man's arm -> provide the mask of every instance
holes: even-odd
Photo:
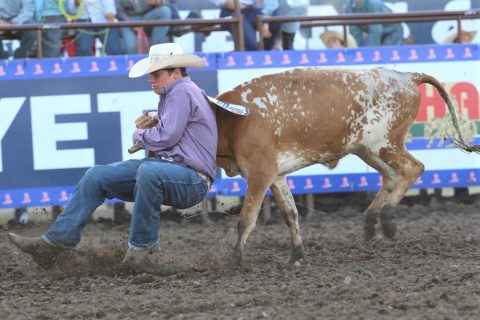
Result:
[[[177,144],[180,140],[184,133],[189,120],[191,111],[190,102],[190,95],[185,91],[180,90],[170,93],[165,107],[168,111],[161,115],[157,126],[149,129],[136,129],[133,136],[133,143],[152,151],[156,151],[169,148]]]
[[[10,21],[13,24],[24,24],[29,21],[33,20],[34,14],[35,9],[34,0],[21,0],[22,4],[22,7],[20,13]]]
[[[102,0],[103,8],[103,12],[105,16],[108,21],[112,22],[115,20],[117,12],[114,0]]]
[[[128,15],[125,10],[125,4],[123,0],[117,0],[115,1],[116,5],[116,9],[117,15],[118,20],[122,21],[126,21],[130,20]]]

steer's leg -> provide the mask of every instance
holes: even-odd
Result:
[[[275,200],[279,206],[282,215],[290,231],[292,247],[292,252],[287,264],[290,265],[297,263],[305,258],[303,244],[299,229],[298,218],[298,212],[292,195],[286,182],[284,174],[281,176],[277,177],[271,187],[272,192]]]
[[[232,252],[227,261],[227,265],[240,265],[242,261],[245,246],[247,239],[255,226],[267,187],[273,183],[275,175],[270,176],[251,170],[249,171],[249,178],[247,178],[247,182],[248,186],[247,191],[240,214],[238,225],[238,238]]]
[[[379,191],[376,195],[374,199],[365,212],[364,237],[367,242],[371,240],[375,237],[375,227],[377,223],[378,217],[382,209],[387,203],[388,199],[396,184],[397,176],[395,172],[382,158],[366,149],[357,153],[357,155],[369,165],[378,171],[382,177],[382,185]]]
[[[394,188],[389,196],[385,205],[382,209],[380,216],[381,224],[386,237],[391,238],[395,235],[396,230],[396,226],[392,219],[392,212],[396,206],[401,200],[410,187],[423,172],[424,170],[424,165],[416,159],[402,146],[397,149],[395,153],[388,153],[383,158],[393,169],[398,177],[395,184]]]

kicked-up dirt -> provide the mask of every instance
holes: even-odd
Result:
[[[398,232],[394,241],[379,237],[367,246],[363,242],[363,210],[367,204],[360,200],[356,203],[342,199],[318,199],[316,206],[320,211],[301,217],[300,226],[307,257],[303,264],[293,269],[284,268],[290,249],[290,239],[287,227],[274,211],[269,223],[259,222],[248,241],[243,267],[224,269],[223,263],[236,239],[236,216],[213,220],[215,214],[206,222],[184,220],[180,223],[163,219],[160,230],[161,239],[160,262],[162,275],[126,274],[119,270],[128,239],[128,226],[115,226],[109,223],[89,223],[77,253],[46,271],[38,267],[29,256],[20,252],[9,243],[6,235],[8,231],[28,236],[37,236],[48,227],[48,223],[38,223],[24,227],[5,227],[0,230],[0,319],[276,319],[480,319],[480,203],[474,200],[467,203],[440,200],[430,201],[404,201],[397,211]]]

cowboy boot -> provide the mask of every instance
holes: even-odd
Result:
[[[24,237],[17,235],[13,233],[6,233],[11,243],[19,249],[24,252],[31,255],[33,260],[41,266],[47,268],[51,267],[58,259],[61,254],[67,251],[71,251],[71,249],[50,245],[44,241],[41,237],[31,238]]]
[[[159,246],[158,244],[151,248],[141,250],[137,250],[129,248],[122,262],[121,269],[127,272],[136,273],[141,273],[158,274],[162,272],[159,265],[155,263],[153,259],[155,255],[158,251]]]

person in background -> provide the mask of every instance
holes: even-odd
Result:
[[[350,26],[350,31],[352,35],[357,41],[357,45],[361,47],[368,46],[388,46],[400,45],[404,43],[403,38],[403,29],[401,23],[392,23],[388,24],[375,24],[354,26]],[[385,16],[393,12],[380,0],[344,0],[345,2],[344,13],[385,13]]]
[[[94,28],[92,29],[87,29],[77,30],[76,34],[77,52],[77,56],[90,56],[95,54],[92,50],[93,45],[96,37],[98,37],[103,45],[103,52],[109,55],[116,55],[123,54],[122,47],[120,41],[120,30],[117,28]],[[77,22],[91,22],[95,23],[114,22],[116,21],[116,9],[114,0],[68,0],[68,11],[73,14],[81,14],[80,18],[75,21]]]
[[[459,35],[457,28],[454,28],[448,33],[446,37],[442,42],[442,44],[450,44],[454,43],[461,44],[468,44],[472,43],[474,38],[475,38],[477,31],[471,31],[461,30]]]
[[[7,234],[11,242],[22,251],[31,255],[35,261],[45,267],[51,266],[62,252],[73,249],[80,242],[83,229],[94,210],[104,202],[106,198],[116,198],[126,201],[134,201],[127,252],[123,261],[123,269],[135,272],[157,273],[159,269],[153,258],[159,246],[159,230],[162,204],[182,209],[191,207],[201,202],[207,194],[216,175],[216,151],[218,139],[215,110],[210,104],[204,92],[188,76],[185,68],[203,68],[206,64],[201,57],[191,54],[185,54],[178,43],[165,43],[152,46],[147,57],[139,61],[130,69],[129,76],[133,78],[148,75],[152,90],[160,96],[158,107],[158,119],[153,120],[145,113],[135,120],[137,128],[133,134],[133,141],[135,145],[153,152],[154,156],[141,159],[128,160],[107,165],[97,165],[87,170],[75,189],[64,211],[41,237],[33,238],[22,237],[13,233]]]
[[[0,3],[0,25],[19,25],[33,23],[34,21],[34,11],[35,9],[33,0],[26,0],[10,1],[2,0]],[[13,53],[13,58],[26,58],[34,55],[34,46],[36,39],[36,33],[33,29],[32,31],[14,32],[16,31],[0,31],[0,59],[5,59],[9,58],[9,54],[3,50],[3,40],[8,39],[20,39],[20,45]]]
[[[117,11],[117,17],[119,21],[153,21],[170,20],[172,17],[172,11],[169,5],[163,0],[115,0]],[[144,28],[140,27],[133,28],[121,28],[121,36],[123,39],[126,54],[137,54],[139,49],[137,45],[137,36],[141,36],[144,32]],[[167,42],[167,35],[169,30],[169,26],[158,26],[160,27],[145,28],[146,33],[150,33],[149,40],[150,45],[158,44]]]
[[[262,15],[263,4],[261,0],[240,0],[241,12],[243,19],[243,28],[245,49],[248,51],[253,51],[257,50],[257,33],[256,20],[257,16]],[[220,18],[232,16],[234,14],[235,4],[235,0],[210,0],[212,3],[221,8],[220,14]],[[267,38],[271,37],[271,34],[269,30],[268,24],[264,24],[261,36]],[[223,25],[222,28],[232,33],[232,25]]]
[[[265,38],[264,43],[264,50],[274,50],[276,40],[281,37],[282,49],[285,50],[293,50],[294,39],[297,31],[300,31],[300,22],[288,22],[278,23],[268,23],[271,37]],[[306,9],[308,5],[308,1],[275,0],[264,0],[264,7],[262,12],[264,16],[283,17],[294,17],[304,15],[306,14]]]
[[[60,10],[58,0],[35,0],[35,10],[36,20],[45,24],[64,23],[68,22]],[[45,29],[42,34],[42,57],[46,58],[55,57],[60,57],[62,53],[62,44],[64,32],[62,29]]]
[[[344,36],[342,32],[335,30],[328,30],[320,34],[320,39],[324,44],[326,48],[330,49],[349,48],[356,48],[357,44],[355,38],[351,34],[347,33],[347,41],[344,40]]]

